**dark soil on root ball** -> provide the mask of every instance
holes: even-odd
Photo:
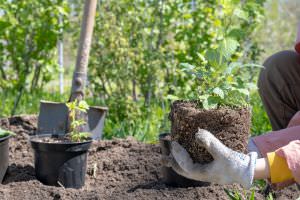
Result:
[[[228,147],[236,151],[246,153],[248,140],[250,132],[251,113],[249,108],[230,108],[226,107],[209,110],[199,109],[196,102],[182,101],[175,101],[172,105],[169,117],[171,121],[171,132],[172,140],[178,141],[190,154],[194,162],[202,163],[202,164],[210,162],[213,160],[212,156],[203,148],[199,146],[195,140],[195,134],[199,128],[208,130],[213,134]]]
[[[118,200],[147,199],[151,200],[155,199],[182,200],[207,199],[217,200],[218,199],[229,199],[223,189],[243,191],[241,187],[237,185],[223,186],[215,185],[204,187],[179,188],[169,187],[162,182],[160,159],[161,155],[159,146],[150,144],[141,143],[131,138],[126,139],[116,139],[109,141],[104,140],[98,142],[94,142],[89,152],[88,159],[88,167],[85,186],[81,189],[66,189],[59,187],[45,186],[36,180],[33,162],[34,162],[33,154],[28,140],[30,135],[33,135],[36,128],[36,116],[23,116],[6,119],[0,119],[0,126],[16,132],[16,136],[10,139],[10,167],[2,185],[0,183],[0,200],[56,200],[60,199],[67,200],[81,199],[90,200]],[[300,194],[295,185],[276,193],[277,199],[296,199]],[[261,193],[256,194],[257,199],[265,199]]]

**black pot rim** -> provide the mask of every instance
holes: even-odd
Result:
[[[46,135],[31,136],[29,139],[32,147],[35,151],[40,152],[87,152],[91,145],[93,140],[92,139],[87,141],[81,142],[69,142],[55,143],[38,141],[33,140],[36,138],[51,137],[54,135],[48,135],[44,134]]]
[[[11,135],[7,135],[9,136],[2,137],[0,138],[0,142],[3,141],[4,141],[10,138],[11,137],[13,136]]]
[[[52,137],[55,135],[51,134],[44,134],[42,135],[34,135],[29,137],[29,139],[31,143],[40,144],[58,145],[72,145],[70,144],[78,145],[87,144],[92,142],[93,141],[92,139],[82,142],[71,142],[73,141],[68,142],[56,143],[47,142],[37,141],[33,139],[39,138]]]
[[[166,137],[167,136],[168,136],[172,133],[168,132],[162,132],[164,133],[160,133],[158,137],[159,140],[167,140]]]

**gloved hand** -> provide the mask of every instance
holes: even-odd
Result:
[[[198,143],[202,146],[212,155],[214,159],[211,163],[205,164],[194,163],[186,150],[180,145],[176,142],[172,142],[171,147],[171,153],[169,157],[163,158],[162,163],[168,167],[172,167],[177,173],[190,179],[207,182],[211,182],[221,184],[226,184],[239,183],[246,188],[250,188],[253,181],[255,165],[257,157],[257,152],[252,152],[247,155],[233,151],[224,145],[213,135],[209,132],[203,129],[199,129],[195,136]]]

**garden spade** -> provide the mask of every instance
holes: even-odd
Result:
[[[93,30],[96,10],[97,0],[86,0],[85,2],[83,19],[81,29],[81,33],[80,37],[76,63],[75,70],[73,74],[71,93],[69,101],[79,100],[83,100],[84,96],[84,89],[86,81],[87,73],[87,68]],[[69,130],[68,121],[69,117],[68,113],[68,109],[64,103],[44,101],[42,100],[40,103],[40,111],[38,119],[38,125],[37,134],[54,134],[61,135],[66,134]],[[87,123],[83,126],[81,131],[87,132],[91,133],[93,139],[101,139],[103,129],[105,116],[107,112],[108,108],[104,107],[90,107],[87,113]]]

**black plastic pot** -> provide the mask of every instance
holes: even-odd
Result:
[[[170,186],[177,187],[188,187],[207,186],[211,184],[209,183],[200,181],[196,181],[191,179],[186,178],[176,173],[172,168],[168,167],[162,166],[162,171],[163,179],[164,183]],[[162,155],[167,156],[170,154],[170,149],[171,141],[169,135],[169,133],[163,133],[159,135],[159,138]]]
[[[66,188],[80,188],[84,186],[85,180],[87,161],[87,157],[88,149],[90,148],[92,141],[81,142],[75,143],[70,142],[66,143],[48,143],[39,141],[38,138],[49,137],[54,137],[50,135],[43,135],[41,136],[35,136],[31,137],[30,141],[33,149],[34,149],[35,164],[35,169],[36,177],[39,181],[46,185],[59,186],[63,186]]]
[[[0,138],[0,182],[1,184],[6,173],[9,163],[9,140],[10,136],[8,136],[6,137]]]

